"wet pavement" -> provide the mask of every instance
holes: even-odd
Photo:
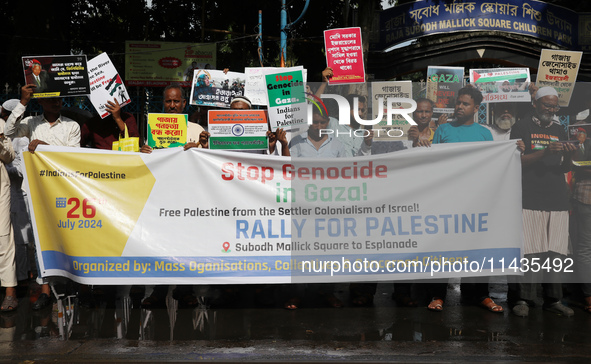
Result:
[[[17,312],[0,315],[0,361],[7,362],[162,362],[241,362],[318,362],[322,361],[343,362],[437,362],[476,361],[591,362],[591,315],[584,312],[574,299],[564,299],[575,311],[574,317],[566,318],[541,310],[541,304],[530,310],[529,318],[521,318],[510,314],[506,302],[506,285],[491,283],[491,292],[497,302],[503,303],[505,314],[491,313],[479,307],[462,304],[459,284],[450,284],[444,312],[428,312],[423,301],[418,308],[397,307],[392,298],[392,284],[380,282],[373,307],[355,308],[350,304],[347,284],[336,285],[336,295],[346,304],[342,309],[329,308],[311,291],[298,310],[290,311],[282,308],[284,297],[279,286],[274,295],[276,304],[265,307],[257,304],[252,287],[242,286],[236,300],[226,303],[224,307],[213,307],[218,292],[209,287],[195,287],[201,303],[197,308],[179,308],[177,300],[167,297],[167,308],[147,310],[140,307],[141,299],[150,292],[127,286],[85,289],[58,286],[57,292],[65,296],[46,310],[32,311],[30,303],[38,292],[38,287],[33,283],[22,292]],[[74,291],[80,292],[77,296],[67,296]]]

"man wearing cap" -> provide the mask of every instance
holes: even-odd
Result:
[[[21,87],[21,96],[20,103],[17,104],[6,122],[5,129],[5,134],[12,139],[25,136],[31,140],[27,149],[33,154],[39,144],[74,147],[80,147],[80,127],[77,122],[61,115],[62,102],[62,98],[42,98],[37,101],[43,108],[43,114],[23,118],[26,107],[36,89],[34,84],[29,84]],[[31,308],[38,310],[48,306],[51,302],[49,285],[45,282],[42,286],[42,292]]]
[[[4,120],[0,120],[0,281],[2,286],[6,288],[5,293],[5,297],[0,306],[0,311],[4,312],[16,310],[18,303],[15,286],[17,285],[15,259],[15,247],[10,215],[10,207],[11,202],[10,195],[10,182],[6,167],[6,165],[12,162],[15,156],[10,139],[4,135]]]
[[[541,87],[536,93],[533,102],[533,115],[528,115],[514,125],[510,135],[510,139],[523,139],[525,146],[525,150],[521,157],[522,165],[522,194],[524,245],[524,256],[527,262],[533,262],[537,260],[542,264],[547,260],[564,259],[568,253],[569,204],[564,174],[571,169],[572,159],[576,146],[570,143],[561,142],[567,139],[565,129],[554,119],[559,108],[557,91],[551,87]],[[509,300],[513,305],[513,313],[522,317],[528,316],[530,306],[537,297],[537,282],[543,282],[544,294],[544,310],[568,317],[574,314],[573,310],[562,304],[562,284],[556,279],[557,274],[535,276],[529,269],[523,277],[519,277],[518,282],[510,284]]]
[[[46,71],[42,69],[41,63],[37,60],[33,58],[30,68],[31,72],[26,75],[26,83],[35,85],[35,93],[40,93],[46,91],[47,87],[49,76]]]

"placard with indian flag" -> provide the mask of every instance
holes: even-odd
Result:
[[[208,115],[209,123],[208,130],[210,134],[209,145],[209,149],[242,150],[267,150],[268,144],[266,133],[268,129],[266,116],[264,110],[210,110]]]

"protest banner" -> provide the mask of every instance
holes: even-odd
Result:
[[[120,76],[110,59],[106,53],[103,53],[98,56],[88,61],[88,73],[90,84],[90,92],[89,99],[98,113],[103,119],[110,114],[106,109],[106,102],[109,101],[113,102],[115,98],[121,107],[130,103],[131,100]]]
[[[372,110],[374,120],[378,118],[380,109],[383,110],[382,119],[374,128],[374,140],[381,141],[387,141],[407,139],[407,134],[410,124],[399,114],[392,115],[392,125],[387,125],[387,105],[386,103],[388,98],[412,98],[412,81],[385,81],[383,82],[371,82],[371,88]],[[392,108],[410,108],[411,104],[395,103]],[[379,103],[381,97],[382,103]]]
[[[90,94],[89,78],[87,64],[87,60],[85,55],[81,55],[73,56],[66,55],[62,56],[38,56],[22,57],[22,61],[25,79],[25,84],[32,84],[36,85],[35,91],[32,97],[36,98],[51,97],[84,96]]]
[[[243,73],[231,72],[224,73],[223,71],[213,70],[197,70],[193,76],[190,98],[190,105],[211,106],[225,108],[229,108],[231,101],[234,97],[244,95],[244,88],[245,76]]]
[[[264,110],[210,110],[208,113],[208,132],[210,133],[209,144],[209,149],[234,150],[267,150],[268,144],[266,133],[268,129],[267,122]]]
[[[434,102],[434,114],[447,114],[451,116],[454,112],[455,102],[457,97],[457,93],[463,86],[463,81],[464,67],[429,66],[427,73],[427,87],[426,98]]]
[[[546,86],[554,87],[557,92],[559,99],[559,106],[566,107],[569,105],[572,94],[577,78],[583,52],[548,49],[542,49],[539,64],[536,85],[540,88]]]
[[[64,276],[85,284],[214,284],[371,281],[468,276],[481,276],[517,274],[522,255],[521,174],[520,154],[513,141],[446,144],[367,157],[328,159],[299,159],[192,148],[186,152],[179,148],[157,150],[150,154],[130,153],[40,145],[34,154],[24,153],[26,173],[24,186],[30,197],[32,220],[42,276]]]
[[[493,69],[470,69],[470,83],[475,87],[480,90],[483,96],[483,102],[487,103],[506,102],[530,102],[531,98],[528,87],[531,81],[530,77],[529,68],[495,68]]]
[[[126,73],[125,83],[129,86],[164,87],[174,82],[178,82],[184,87],[190,86],[195,69],[216,69],[216,43],[187,43],[143,41],[126,41],[125,61]]]
[[[329,84],[338,84],[361,83],[365,82],[365,74],[363,58],[363,49],[361,33],[361,28],[357,27],[351,28],[343,28],[327,30],[324,31],[324,38],[327,62],[327,66],[333,69],[333,75],[329,80]]]
[[[299,127],[305,125],[307,121],[307,108],[303,74],[302,70],[294,70],[276,73],[273,71],[265,76],[266,87],[267,91],[267,101],[269,120],[272,132],[280,128],[288,130],[294,127]]]
[[[148,145],[153,148],[171,148],[185,145],[187,140],[187,131],[188,115],[184,114],[149,113],[148,116],[148,133]]]

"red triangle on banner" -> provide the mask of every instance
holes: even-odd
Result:
[[[481,74],[476,73],[478,72],[473,71],[473,78],[475,83],[481,76],[479,75]]]
[[[117,74],[116,77],[116,82],[117,84],[121,84],[123,83],[121,79],[119,74]]]

